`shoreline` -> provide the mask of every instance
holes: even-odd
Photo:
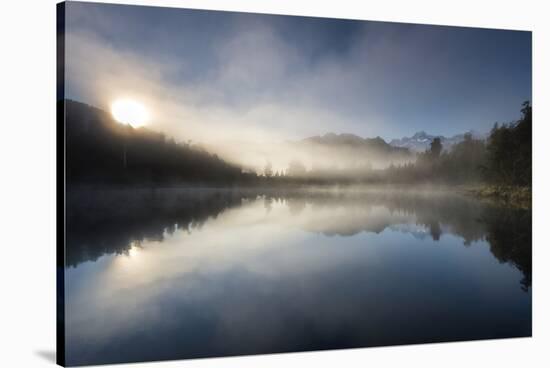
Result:
[[[463,186],[458,190],[466,195],[478,198],[482,200],[487,200],[497,202],[500,204],[527,209],[532,209],[532,189],[528,187],[513,186],[505,185],[498,185],[480,184],[473,186]]]
[[[453,193],[496,203],[507,206],[529,209],[532,207],[532,195],[531,188],[514,186],[501,186],[485,184],[453,185],[447,185],[432,183],[426,183],[415,185],[408,185],[395,183],[391,184],[339,185],[321,185],[301,184],[287,185],[197,185],[187,184],[177,184],[156,186],[144,185],[127,186],[121,185],[77,185],[67,187],[68,195],[83,192],[108,192],[131,191],[135,193],[172,193],[185,192],[200,195],[224,192],[235,194],[251,195],[293,193],[329,193],[334,195],[372,193],[381,192],[388,193],[397,192],[401,193],[406,192],[436,196],[442,193]]]

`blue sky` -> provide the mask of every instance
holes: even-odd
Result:
[[[495,122],[507,122],[518,118],[521,102],[531,99],[531,32],[299,17],[71,2],[67,4],[66,97],[107,108],[116,96],[130,96],[143,102],[152,112],[151,126],[182,139],[205,140],[222,131],[227,137],[261,141],[268,139],[292,139],[331,132],[383,137],[387,140],[408,136],[421,130],[434,134],[451,135],[469,130],[488,131]]]

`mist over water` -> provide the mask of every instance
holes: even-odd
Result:
[[[207,189],[76,190],[68,192],[66,292],[67,363],[86,364],[310,350],[522,336],[531,335],[531,279],[530,212],[477,201],[442,189],[412,190],[357,187],[353,190],[331,189]]]

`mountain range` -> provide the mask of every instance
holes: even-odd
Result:
[[[392,146],[380,137],[370,138],[363,138],[353,134],[345,133],[341,134],[327,133],[327,134],[309,137],[295,142],[293,148],[303,152],[314,159],[317,164],[313,166],[321,166],[345,168],[352,169],[352,168],[369,167],[379,168],[384,167],[392,163],[396,164],[410,161],[413,157],[410,150],[405,147]],[[323,165],[318,165],[320,161]]]
[[[396,155],[408,155],[407,147],[392,146],[379,136],[374,138],[363,138],[354,134],[344,133],[340,134],[328,133],[321,136],[313,136],[308,138],[302,139],[299,143],[303,145],[315,145],[329,147],[340,147],[338,148],[346,147],[366,150],[372,153]]]
[[[468,132],[447,137],[440,135],[433,135],[429,134],[424,131],[420,131],[409,137],[405,137],[398,139],[392,139],[389,143],[380,137],[370,138],[365,138],[352,134],[347,133],[337,134],[331,132],[323,135],[309,137],[301,140],[297,143],[303,146],[310,146],[323,147],[327,149],[333,148],[344,149],[350,152],[357,153],[361,152],[377,156],[382,155],[388,158],[402,158],[414,153],[422,152],[430,148],[431,142],[436,138],[440,139],[444,150],[450,150],[452,146],[463,141],[468,133],[475,139],[483,140],[487,138],[488,134],[470,130]]]
[[[449,150],[454,145],[463,141],[466,134],[470,134],[475,139],[484,140],[488,137],[488,133],[481,133],[471,130],[463,134],[458,134],[450,137],[431,135],[423,131],[418,132],[410,137],[404,137],[400,139],[394,139],[389,142],[390,146],[408,149],[413,152],[422,152],[430,148],[431,142],[436,138],[440,138],[444,150]]]

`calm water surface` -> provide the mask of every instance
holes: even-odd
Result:
[[[133,191],[71,192],[68,196],[68,219],[65,323],[67,364],[73,365],[342,348],[526,336],[531,336],[531,211],[499,207],[446,192],[363,191],[359,192],[270,192],[199,190],[143,190]]]

